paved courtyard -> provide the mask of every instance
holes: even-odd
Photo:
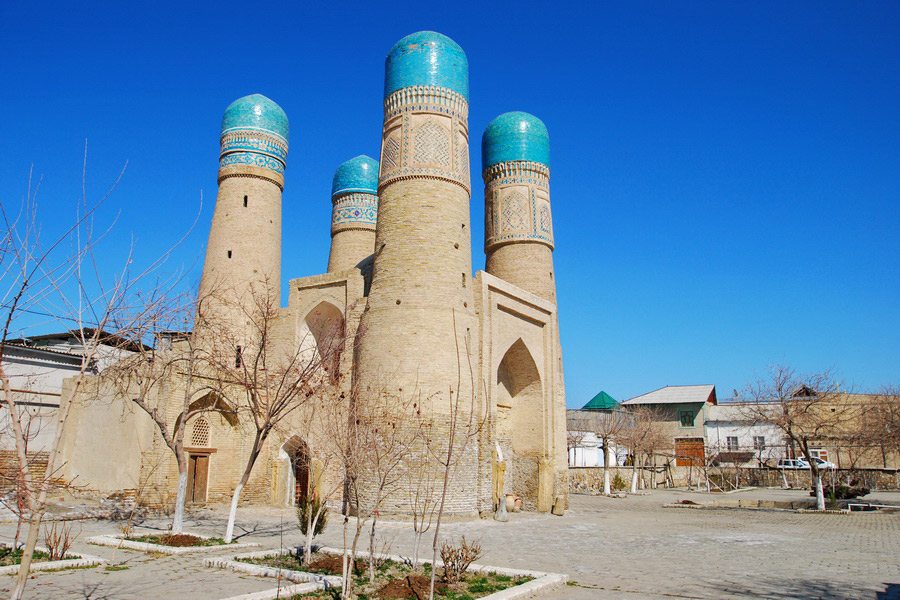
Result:
[[[489,520],[446,524],[446,534],[480,540],[486,551],[481,563],[567,573],[575,584],[545,595],[545,599],[710,599],[731,598],[900,600],[900,513],[808,514],[777,510],[709,509],[699,510],[662,508],[662,504],[687,498],[701,502],[709,497],[703,494],[671,491],[618,499],[589,496],[571,496],[571,510],[563,517],[515,513],[505,525]],[[273,580],[206,568],[202,563],[206,556],[159,556],[85,544],[82,540],[92,534],[117,532],[117,524],[106,521],[84,521],[75,550],[110,559],[120,570],[98,568],[35,574],[29,585],[28,598],[55,599],[79,598],[128,600],[153,598],[211,600],[275,587]],[[301,540],[291,509],[249,508],[238,511],[240,541],[256,541],[269,548],[298,544]],[[222,535],[226,513],[225,506],[191,513],[187,529],[193,532]],[[409,553],[413,536],[408,524],[384,523],[379,530],[395,553]],[[804,498],[801,491],[762,490],[727,496],[727,498],[794,500]],[[341,525],[335,517],[318,541],[331,545],[341,544]],[[138,531],[149,532],[165,529],[165,520],[147,520]],[[900,493],[880,493],[880,499],[900,506]],[[10,539],[14,527],[6,523],[0,527],[2,538]],[[13,577],[0,579],[0,590],[9,591]]]

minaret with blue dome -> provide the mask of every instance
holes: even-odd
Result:
[[[277,303],[280,296],[282,195],[288,147],[289,129],[287,116],[280,106],[263,95],[254,94],[234,100],[226,109],[222,120],[218,180],[219,187],[209,237],[200,289],[200,298],[209,318],[241,314],[240,305],[255,301],[248,296],[271,295]]]
[[[333,206],[331,228],[332,241],[328,265],[328,273],[338,272],[357,267],[373,254],[375,246],[375,234],[378,211],[378,197],[377,192],[379,163],[368,156],[360,155],[341,164],[335,172],[332,182],[332,200]]]
[[[556,296],[552,254],[554,246],[549,189],[549,135],[546,127],[540,119],[526,112],[509,112],[496,117],[487,127],[482,138],[482,174],[485,185],[485,247],[487,272],[552,302],[556,302]]]
[[[470,338],[478,328],[473,291],[470,222],[470,182],[468,112],[468,62],[464,50],[450,38],[434,31],[422,31],[404,37],[390,49],[385,61],[384,114],[378,187],[379,201],[372,282],[360,325],[353,384],[358,390],[387,388],[386,393],[419,398],[422,414],[432,415],[435,430],[448,431],[452,406],[469,410],[478,387],[470,362]],[[479,509],[477,451],[472,443],[459,460],[472,463],[455,476],[448,494],[447,509],[454,514],[476,515]],[[409,512],[409,498],[399,493],[382,511]],[[459,423],[467,422],[465,415],[459,415]]]

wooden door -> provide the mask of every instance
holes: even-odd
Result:
[[[189,459],[186,501],[192,503],[206,503],[209,466],[209,455],[205,454],[190,454]]]
[[[704,442],[703,438],[679,438],[675,440],[676,466],[699,466],[704,464]]]

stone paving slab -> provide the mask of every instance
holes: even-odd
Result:
[[[848,515],[740,508],[693,510],[664,509],[661,505],[706,495],[681,491],[655,491],[646,496],[631,496],[623,499],[572,495],[570,511],[563,517],[525,513],[512,513],[507,524],[490,520],[448,523],[441,528],[448,536],[479,540],[486,551],[480,563],[568,574],[574,584],[542,597],[549,600],[578,599],[751,599],[900,600],[900,514],[856,513]],[[116,572],[105,567],[37,574],[29,581],[28,598],[137,600],[149,598],[215,600],[272,589],[272,580],[205,567],[202,556],[166,556],[85,545],[87,536],[118,533],[115,522],[85,521],[73,551],[93,553],[111,562]],[[302,543],[291,508],[241,508],[238,514],[239,541],[258,542],[265,548],[286,547]],[[186,527],[207,535],[221,535],[226,525],[227,506],[191,512]],[[390,552],[411,554],[414,538],[409,523],[384,522],[379,525],[380,539],[390,541]],[[780,501],[801,500],[805,493],[801,490],[755,490],[746,498]],[[333,515],[325,533],[316,541],[333,546],[341,545],[342,535],[340,516]],[[135,534],[165,532],[166,520],[146,520]],[[879,500],[900,504],[900,493],[879,493]],[[9,590],[14,578],[0,576],[0,593]],[[9,540],[15,527],[2,524],[0,536]],[[424,542],[421,554],[430,554],[430,538]]]

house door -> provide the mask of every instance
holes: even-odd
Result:
[[[190,503],[199,504],[205,503],[207,498],[207,491],[209,468],[209,454],[189,454],[188,475],[186,498],[186,502]]]
[[[704,442],[703,438],[676,438],[674,444],[675,448],[676,466],[700,466],[704,464]]]

